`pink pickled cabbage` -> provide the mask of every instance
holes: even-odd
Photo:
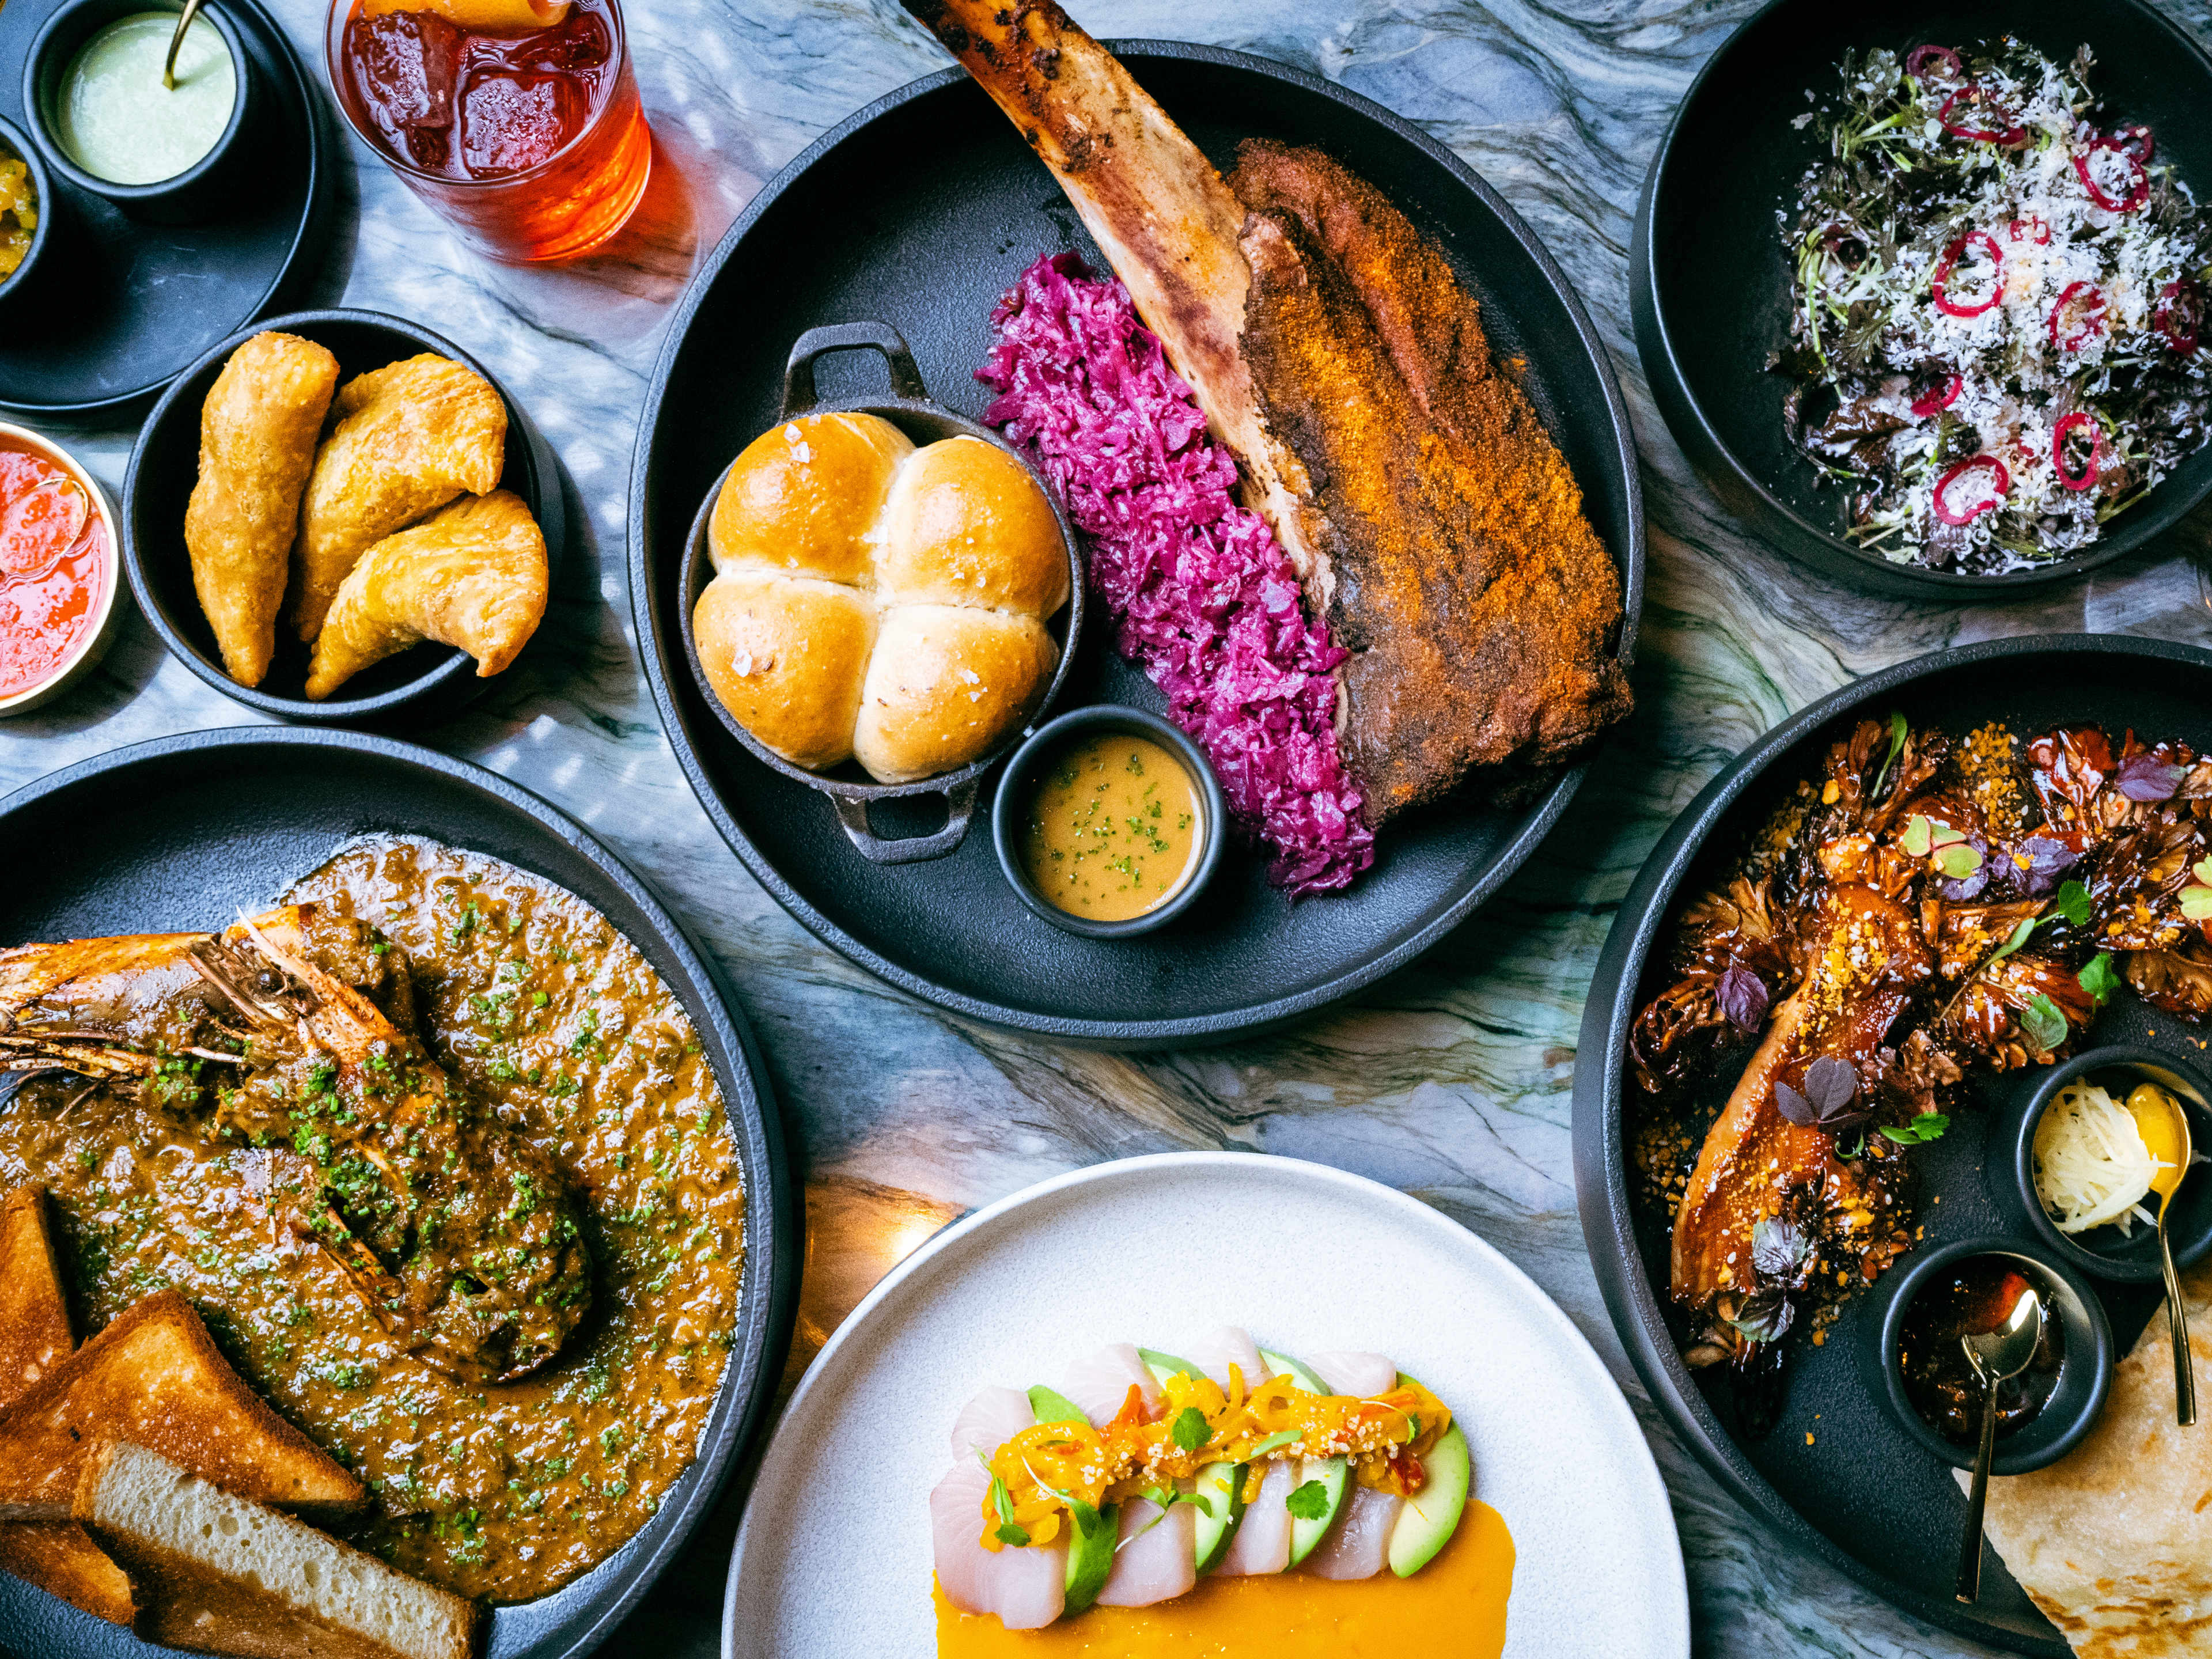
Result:
[[[1093,278],[1076,254],[1040,257],[993,312],[998,338],[978,378],[1000,393],[984,418],[1027,450],[1060,493],[1073,525],[1090,540],[1090,582],[1115,619],[1118,649],[1167,695],[1171,718],[1205,748],[1241,827],[1272,849],[1271,879],[1294,896],[1344,888],[1374,862],[1373,833],[1362,818],[1363,796],[1341,761],[1334,724],[1337,690],[1331,672],[1347,655],[1304,611],[1295,568],[1264,521],[1236,502],[1236,461],[1209,434],[1190,389],[1169,368],[1158,338],[1139,322],[1121,283]]]

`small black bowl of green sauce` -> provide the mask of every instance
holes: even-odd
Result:
[[[1015,750],[1000,780],[993,810],[994,841],[1001,868],[1020,900],[1037,915],[1071,933],[1096,939],[1123,938],[1152,931],[1178,915],[1194,901],[1218,864],[1228,827],[1225,799],[1202,751],[1179,729],[1158,715],[1127,707],[1100,705],[1073,711],[1045,725]]]

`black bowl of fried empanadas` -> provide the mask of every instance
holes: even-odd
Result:
[[[179,377],[150,413],[129,463],[123,512],[125,566],[141,606],[173,653],[204,679],[249,706],[289,720],[330,723],[380,723],[449,714],[514,661],[543,619],[566,526],[557,468],[545,441],[482,366],[440,336],[397,317],[336,309],[276,318],[220,344]]]

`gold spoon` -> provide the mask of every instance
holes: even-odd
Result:
[[[175,87],[175,65],[187,31],[201,8],[204,0],[185,0],[166,58],[162,77],[165,89],[173,90]]]
[[[2034,1356],[2042,1334],[2045,1312],[2039,1291],[2032,1285],[2024,1288],[2003,1322],[1994,1331],[1963,1335],[1960,1340],[1972,1367],[1986,1387],[1978,1449],[1971,1491],[1969,1516],[1964,1534],[1955,1585],[1956,1600],[1970,1604],[1978,1600],[1983,1549],[1984,1521],[1997,1417],[1996,1397],[1999,1383],[2026,1369]]]
[[[2192,1152],[2191,1130],[2185,1109],[2169,1091],[2152,1083],[2140,1084],[2128,1097],[2126,1106],[2151,1157],[2159,1165],[2150,1189],[2160,1196],[2157,1224],[2174,1358],[2177,1421],[2181,1425],[2193,1425],[2197,1417],[2192,1358],[2189,1340],[2186,1313],[2172,1255],[2167,1224],[2172,1200],[2190,1166]]]

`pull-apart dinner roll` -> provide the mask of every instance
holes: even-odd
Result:
[[[732,465],[709,520],[709,550],[718,573],[694,609],[694,635],[709,685],[732,716],[769,750],[817,771],[854,757],[878,781],[904,783],[957,769],[990,750],[1033,710],[1052,676],[1060,649],[1043,623],[1069,599],[1068,561],[1054,510],[1026,468],[996,446],[963,435],[916,449],[897,428],[873,415],[830,412],[786,422],[754,441]]]

